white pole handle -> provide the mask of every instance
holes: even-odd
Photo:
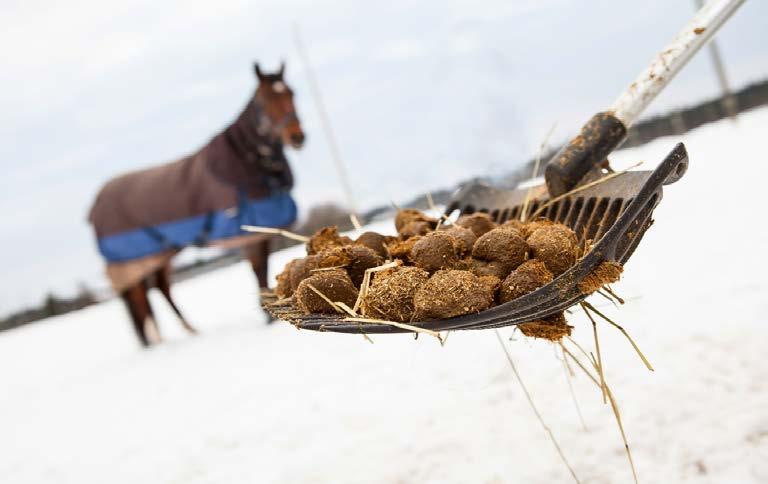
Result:
[[[712,0],[703,7],[695,16],[659,54],[654,58],[649,67],[642,72],[619,97],[610,108],[610,112],[628,128],[633,124],[644,110],[672,79],[687,63],[700,48],[708,42],[731,15],[743,4],[745,0]]]

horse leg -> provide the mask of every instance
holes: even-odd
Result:
[[[148,279],[144,279],[143,284],[145,289],[144,296],[148,313],[148,317],[145,319],[144,326],[145,332],[150,343],[151,344],[157,344],[162,342],[162,339],[156,319],[149,300],[148,294],[150,287]]]
[[[269,239],[264,239],[250,245],[245,248],[245,254],[250,263],[258,281],[259,288],[262,290],[268,289],[268,260],[270,245]]]
[[[189,324],[178,308],[173,299],[170,291],[171,283],[171,270],[170,263],[167,263],[155,273],[156,282],[157,286],[179,319],[185,330],[191,334],[197,334],[197,330]]]
[[[127,307],[131,317],[136,334],[142,346],[146,347],[155,342],[150,340],[147,334],[147,325],[149,320],[154,320],[147,295],[147,286],[146,281],[142,281],[124,291],[121,295]]]
[[[260,291],[267,291],[269,286],[268,279],[268,262],[270,250],[270,239],[266,238],[244,248],[244,252],[250,263],[257,279]],[[273,318],[267,312],[267,323],[273,322]]]

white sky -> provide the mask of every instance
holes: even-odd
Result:
[[[425,189],[441,187],[467,177],[507,171],[530,157],[553,122],[559,122],[554,140],[562,140],[592,113],[607,106],[694,12],[692,0],[634,1],[421,2],[187,2],[5,1],[0,8],[0,107],[0,168],[4,174],[0,200],[3,278],[0,290],[0,314],[40,300],[48,289],[68,293],[78,280],[100,285],[102,265],[84,216],[100,184],[120,172],[173,159],[198,148],[236,116],[255,86],[251,64],[255,59],[272,69],[282,57],[288,61],[287,77],[297,93],[296,102],[310,141],[302,152],[289,152],[297,179],[295,195],[304,211],[316,201],[342,199],[292,39],[292,24],[300,24],[362,207],[408,198]],[[732,83],[736,88],[768,76],[768,1],[750,0],[718,37]],[[699,55],[650,109],[654,113],[716,95],[717,85],[706,56]]]

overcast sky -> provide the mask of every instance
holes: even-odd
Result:
[[[103,285],[102,266],[85,215],[102,182],[121,172],[174,159],[199,147],[237,115],[256,86],[251,63],[258,59],[268,70],[287,59],[287,79],[297,92],[296,103],[309,140],[302,152],[289,152],[297,180],[295,195],[303,211],[317,201],[342,199],[291,34],[297,23],[305,38],[361,207],[407,198],[425,189],[445,186],[464,178],[507,171],[530,157],[553,122],[558,122],[555,141],[563,139],[593,112],[605,108],[693,14],[693,0],[660,0],[440,2],[192,1],[173,3],[139,0],[121,2],[24,0],[5,0],[0,7],[0,87],[0,161],[3,183],[0,195],[2,255],[0,314],[41,299],[47,290],[69,293],[78,281]],[[732,84],[737,88],[768,76],[768,1],[749,0],[718,37]],[[649,109],[656,113],[716,95],[719,90],[707,57],[700,54]]]

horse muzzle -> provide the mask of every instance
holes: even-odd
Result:
[[[306,138],[303,132],[295,132],[290,134],[289,139],[290,145],[295,149],[300,149],[304,143]]]

